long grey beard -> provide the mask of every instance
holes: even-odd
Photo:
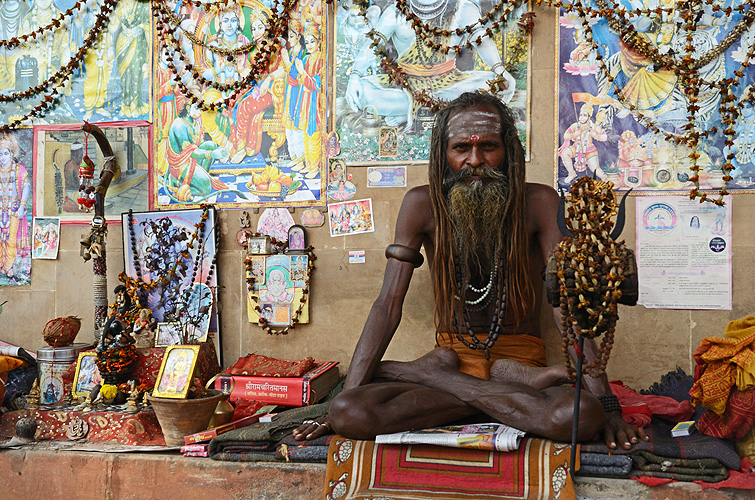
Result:
[[[496,257],[502,250],[505,239],[506,228],[505,219],[508,213],[510,199],[508,177],[505,173],[490,169],[483,169],[475,171],[466,171],[448,176],[444,185],[447,191],[449,215],[451,220],[455,254],[465,277],[469,279],[471,266],[481,272],[481,257],[492,266]],[[464,182],[465,177],[476,175],[483,177],[491,177],[489,182],[476,181],[469,185]]]

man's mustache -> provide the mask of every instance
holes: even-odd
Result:
[[[500,170],[488,167],[471,167],[465,168],[458,172],[450,168],[449,165],[444,183],[444,188],[449,189],[454,185],[462,182],[471,177],[477,177],[483,179],[500,180],[505,179],[506,174]]]

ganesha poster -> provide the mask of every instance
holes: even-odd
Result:
[[[755,112],[749,98],[755,82],[755,68],[750,65],[755,34],[755,27],[736,10],[728,16],[715,2],[702,4],[693,29],[684,30],[679,20],[680,11],[668,12],[649,0],[622,0],[615,3],[627,11],[612,10],[611,15],[618,25],[634,27],[639,42],[632,45],[623,42],[620,34],[612,30],[604,16],[589,17],[590,9],[599,9],[603,2],[592,1],[585,3],[586,25],[578,10],[561,10],[557,22],[557,74],[558,104],[556,116],[555,184],[566,189],[578,176],[589,175],[613,182],[616,190],[650,193],[690,191],[694,186],[690,155],[698,155],[700,189],[718,190],[723,187],[721,167],[732,154],[733,178],[726,187],[733,192],[755,189]],[[737,112],[733,124],[721,110],[723,103],[719,88],[728,78]],[[682,67],[657,64],[658,57],[670,57],[678,63],[685,56],[691,56],[695,72],[687,74]],[[691,114],[700,137],[696,150],[679,140],[688,135]],[[696,103],[691,101],[694,89],[683,82],[691,74],[697,81]],[[725,145],[724,129],[733,129],[733,145]],[[727,43],[727,36],[739,27],[746,27],[743,33]],[[734,9],[748,3],[742,0],[725,2]],[[644,8],[642,15],[625,13]],[[591,39],[598,46],[597,51],[592,48]]]
[[[19,96],[0,107],[0,124],[23,119],[36,107],[49,102],[49,107],[36,117],[22,120],[20,125],[55,124],[132,120],[149,120],[151,108],[151,26],[150,3],[137,0],[35,0],[4,0],[0,5],[0,40],[27,40],[19,46],[5,46],[0,52],[0,94]],[[27,99],[19,95],[41,85],[42,91]]]
[[[289,2],[290,11],[273,12],[268,4],[254,0],[239,0],[224,10],[206,10],[188,2],[179,3],[173,10],[159,2],[158,17],[174,37],[157,36],[155,47],[155,139],[156,147],[154,181],[156,208],[178,208],[210,203],[225,207],[311,206],[325,203],[322,173],[324,166],[323,137],[325,133],[325,44],[327,31],[323,1]],[[289,18],[287,33],[277,33],[270,22],[277,17]],[[260,46],[281,44],[269,59],[261,55]],[[222,101],[228,105],[214,111],[207,105]],[[202,99],[202,106],[186,97]],[[183,76],[177,82],[174,71]]]
[[[435,114],[423,100],[428,98],[441,105],[468,91],[489,90],[489,81],[500,80],[507,87],[497,94],[512,110],[522,143],[529,156],[529,109],[530,41],[526,12],[532,11],[530,2],[523,2],[499,23],[501,9],[488,12],[485,7],[493,9],[493,3],[466,1],[452,3],[424,0],[403,3],[403,7],[392,0],[373,0],[366,9],[354,0],[337,1],[334,58],[333,126],[340,142],[341,155],[348,164],[405,164],[409,162],[425,163],[429,156],[430,135]],[[393,83],[376,50],[388,45],[394,63],[408,84],[402,88]],[[432,28],[459,31],[462,35],[423,37]],[[409,14],[427,22],[413,29]],[[431,47],[430,43],[440,43],[442,48]],[[474,24],[481,17],[486,22]],[[471,30],[464,33],[467,23]]]

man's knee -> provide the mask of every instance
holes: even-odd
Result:
[[[376,434],[375,429],[379,426],[378,415],[374,404],[370,404],[353,391],[347,391],[340,394],[331,402],[328,413],[331,426],[335,432],[345,437],[353,439],[373,439]]]

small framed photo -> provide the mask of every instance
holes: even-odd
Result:
[[[260,302],[260,316],[266,320],[269,326],[289,326],[291,323],[291,302]]]
[[[178,322],[160,322],[157,326],[157,332],[155,338],[155,347],[161,347],[177,345],[182,344],[183,332],[183,325]]]
[[[266,235],[261,236],[257,236],[253,237],[247,239],[248,243],[247,249],[249,254],[272,254],[272,244],[270,236]]]
[[[176,345],[167,347],[160,368],[155,384],[152,396],[157,397],[184,399],[186,398],[189,390],[192,378],[199,354],[200,345]]]
[[[265,270],[266,268],[265,263],[266,255],[253,255],[249,256],[251,267],[250,273],[253,278],[256,285],[265,285]]]
[[[32,242],[32,259],[56,259],[58,254],[60,235],[60,218],[56,217],[33,217]]]
[[[242,228],[237,231],[236,238],[237,243],[244,248],[248,248],[248,241],[252,236],[253,232],[249,229]]]
[[[304,227],[300,225],[295,224],[290,227],[288,231],[288,250],[293,251],[304,251],[307,247],[306,236],[306,232]]]
[[[72,389],[72,393],[79,398],[85,398],[89,395],[96,385],[100,384],[102,380],[96,362],[96,353],[92,352],[83,352],[79,353],[73,382]]]

